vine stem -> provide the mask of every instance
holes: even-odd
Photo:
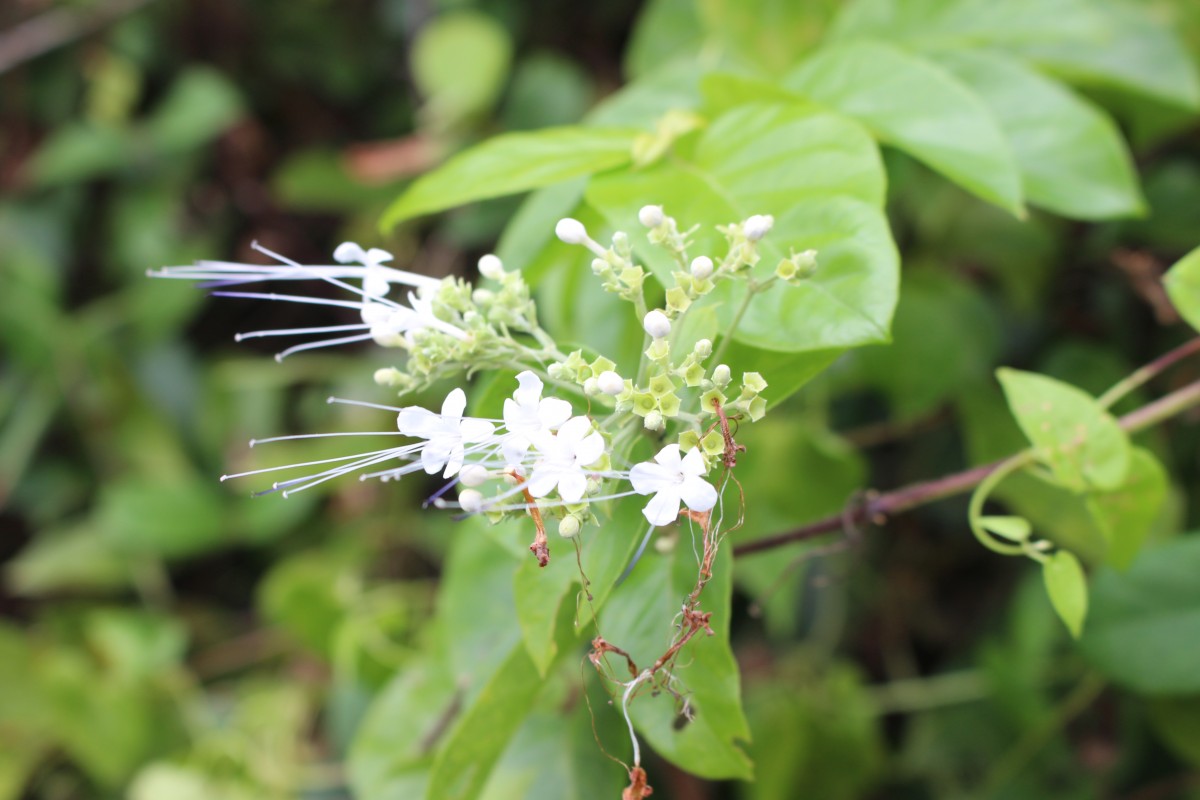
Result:
[[[803,541],[867,522],[882,524],[891,516],[940,500],[967,492],[1010,461],[1009,457],[933,480],[916,483],[885,494],[868,492],[861,504],[795,529],[737,546],[734,550],[735,555],[740,556],[766,551],[795,542]],[[1170,393],[1119,418],[1118,422],[1126,432],[1135,433],[1158,424],[1200,404],[1200,379]],[[1189,343],[1185,346],[1200,351],[1200,346]]]

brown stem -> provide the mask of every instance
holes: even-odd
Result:
[[[737,557],[770,550],[780,546],[813,538],[869,521],[875,524],[883,524],[890,516],[969,491],[1007,460],[1006,458],[936,479],[913,484],[885,494],[868,494],[862,502],[844,512],[832,515],[795,529],[737,546],[734,551]],[[1200,381],[1195,381],[1119,418],[1118,422],[1125,431],[1134,433],[1157,424],[1200,403]],[[1200,345],[1190,343],[1184,346],[1191,352],[1200,349]],[[1173,363],[1180,355],[1167,363]]]

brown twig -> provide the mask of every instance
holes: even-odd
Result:
[[[145,6],[153,0],[109,0],[90,11],[62,8],[55,9],[16,25],[0,34],[0,73],[104,27],[108,24]]]
[[[735,548],[735,555],[740,556],[767,551],[777,547],[814,538],[844,529],[848,523],[861,524],[868,522],[880,525],[895,515],[943,499],[965,493],[973,488],[1007,460],[1006,458],[933,480],[916,483],[888,493],[864,496],[862,500],[846,510],[792,530],[740,545]],[[1129,433],[1138,432],[1200,404],[1200,381],[1195,381],[1119,418],[1118,423]],[[1183,357],[1174,351],[1151,363],[1162,369]],[[1193,341],[1177,349],[1185,354],[1200,350],[1200,345]]]

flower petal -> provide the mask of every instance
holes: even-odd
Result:
[[[688,452],[683,458],[680,464],[680,468],[682,475],[687,476],[699,477],[705,474],[707,470],[700,448],[697,446]]]
[[[681,471],[681,459],[678,444],[669,444],[661,449],[654,457],[654,461],[661,465],[672,469],[675,471]]]
[[[531,443],[527,437],[517,433],[510,433],[503,438],[502,447],[502,451],[506,464],[511,465],[516,465],[523,461]]]
[[[703,479],[695,476],[685,479],[679,488],[681,498],[688,508],[696,512],[703,512],[711,510],[717,502],[718,494],[714,486]]]
[[[460,419],[466,407],[466,396],[464,391],[460,388],[456,388],[449,393],[443,403],[441,410],[442,417],[448,419]]]
[[[603,436],[598,432],[593,432],[582,440],[575,448],[575,462],[582,467],[586,467],[598,461],[603,455],[605,451],[605,442]]]
[[[652,525],[661,526],[670,524],[676,520],[679,514],[680,498],[677,492],[669,488],[665,488],[654,495],[643,509],[643,514]]]
[[[559,429],[557,437],[560,442],[569,443],[573,452],[578,445],[593,429],[591,420],[587,417],[580,415],[572,418],[563,423]]]
[[[378,265],[383,262],[393,260],[393,255],[389,252],[379,248],[372,248],[365,253],[364,262],[369,265]]]
[[[486,442],[492,438],[495,428],[491,423],[480,419],[468,417],[462,420],[460,427],[462,441],[468,443]]]
[[[536,408],[543,391],[544,385],[540,378],[533,371],[525,370],[516,376],[519,385],[513,395],[514,400],[521,406],[530,406]]]
[[[427,474],[435,474],[443,468],[449,458],[453,445],[438,441],[431,441],[421,452],[421,464]]]
[[[635,492],[644,495],[671,489],[680,483],[678,474],[653,462],[643,462],[633,466],[629,475],[630,482]]]
[[[578,503],[584,496],[587,486],[587,480],[581,472],[571,472],[560,473],[558,483],[558,492],[561,499],[568,503]]]
[[[429,438],[433,424],[437,421],[437,415],[427,409],[417,406],[411,406],[402,409],[399,413],[397,419],[397,425],[400,432],[405,435],[423,438]]]
[[[445,471],[442,476],[445,478],[450,478],[457,474],[462,467],[465,457],[465,449],[460,442],[452,447],[450,452],[447,458]]]
[[[557,398],[545,398],[540,401],[537,410],[537,416],[541,425],[548,428],[559,428],[573,415],[573,408],[568,401]]]
[[[536,467],[525,485],[530,495],[537,498],[543,497],[553,491],[559,481],[560,475],[559,471],[551,468]]]
[[[334,259],[340,263],[366,263],[367,257],[361,246],[353,242],[342,242],[335,250],[333,254]]]

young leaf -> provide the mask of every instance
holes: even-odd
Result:
[[[1200,246],[1190,252],[1172,266],[1164,278],[1165,287],[1172,303],[1181,315],[1193,329],[1200,330]]]
[[[991,533],[1014,542],[1022,542],[1028,540],[1032,531],[1032,527],[1029,521],[1021,517],[1015,516],[984,516],[979,518],[979,524]]]
[[[1142,213],[1145,209],[1130,154],[1114,122],[1107,115],[1054,80],[1045,77],[1013,58],[978,50],[956,50],[934,54],[934,59],[980,96],[996,116],[1015,153],[1028,202],[1074,219],[1102,219]]]
[[[861,121],[882,140],[910,153],[972,192],[1018,216],[1023,216],[1021,182],[1014,153],[995,119],[979,97],[945,69],[927,59],[876,41],[837,44],[821,49],[784,78],[783,85],[802,96],[834,108]]]
[[[1043,577],[1048,595],[1055,610],[1075,638],[1079,638],[1087,614],[1088,594],[1086,578],[1078,559],[1067,550],[1058,550],[1043,563]]]
[[[1168,477],[1162,465],[1154,455],[1144,448],[1133,448],[1126,480],[1121,485],[1109,491],[1094,493],[1087,499],[1087,506],[1108,541],[1105,562],[1122,570],[1130,566],[1162,510],[1169,486]]]
[[[526,133],[514,133],[497,136],[455,156],[443,165],[414,182],[385,212],[380,225],[385,229],[411,218],[479,200],[522,192],[609,169],[629,162],[632,143],[639,131],[621,128],[561,127]]]
[[[1114,419],[1083,391],[1055,379],[1033,373],[1004,368],[996,371],[1011,411],[1035,449],[1037,459],[1048,467],[1061,485],[1077,491],[1093,488],[1109,489],[1118,486],[1124,479],[1128,468],[1130,444],[1127,436]]]

